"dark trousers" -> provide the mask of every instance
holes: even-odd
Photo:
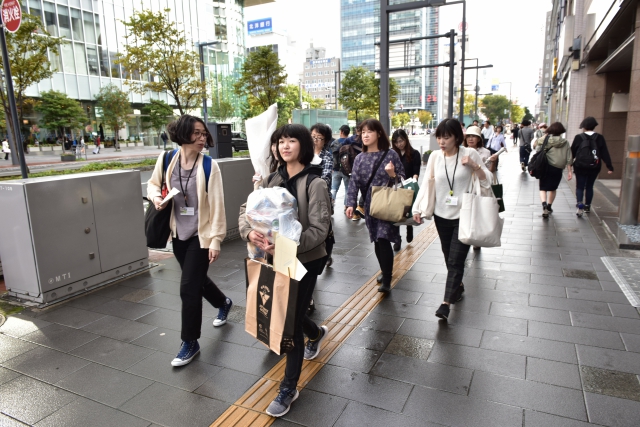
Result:
[[[9,154],[10,153],[5,153],[5,157],[4,160],[8,160]]]
[[[470,246],[462,243],[458,240],[459,219],[451,220],[442,218],[434,215],[434,219],[437,231],[441,242],[441,246],[445,259],[448,272],[447,277],[444,301],[451,303],[452,297],[462,282],[465,262]]]
[[[528,147],[522,146],[519,147],[520,151],[520,162],[525,164],[524,165],[526,168],[528,165],[530,154],[530,153],[526,148]]]
[[[585,173],[575,173],[576,181],[576,195],[577,203],[582,203],[585,195],[584,193],[586,192],[586,197],[585,204],[590,206],[592,201],[594,192],[593,191],[594,185],[597,178],[599,172]]]
[[[180,265],[182,270],[180,285],[180,295],[182,302],[182,318],[181,339],[186,342],[200,339],[202,319],[202,300],[203,296],[214,308],[221,308],[225,303],[226,297],[207,275],[209,266],[208,249],[201,248],[197,235],[185,241],[173,238],[173,248],[174,254]]]
[[[515,134],[514,133],[513,140],[514,145],[517,144],[518,140],[518,136],[519,135]]]
[[[391,243],[388,239],[379,238],[374,244],[375,253],[379,263],[383,278],[383,283],[390,284],[392,276],[394,261],[394,254]]]
[[[497,153],[498,151],[491,148],[488,148],[490,152],[491,155],[493,155]],[[497,169],[499,162],[499,157],[497,157],[495,163],[495,168],[497,171]]]
[[[293,341],[294,347],[286,356],[286,365],[284,378],[280,385],[281,388],[293,389],[296,388],[301,372],[304,356],[304,335],[312,339],[318,338],[319,330],[317,325],[310,319],[306,315],[317,279],[318,273],[326,261],[325,257],[303,264],[307,272],[298,284],[298,293],[296,309],[296,323],[294,331]]]

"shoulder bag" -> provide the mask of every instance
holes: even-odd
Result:
[[[147,242],[147,247],[154,249],[162,249],[166,247],[171,232],[170,223],[171,213],[173,209],[173,200],[170,200],[165,208],[161,210],[157,210],[152,200],[150,200],[145,215],[145,231]],[[165,153],[163,157],[163,167],[161,189],[164,198],[167,192],[166,181],[166,173],[168,166],[176,151]]]
[[[477,175],[474,173],[471,180],[469,191],[462,195],[462,201],[460,213],[458,237],[459,241],[465,244],[478,247],[497,247],[501,246],[501,237],[504,221],[499,215],[499,211],[500,207],[494,195],[486,196],[482,196],[481,186]]]
[[[551,135],[547,135],[544,140],[544,142],[540,150],[534,154],[529,163],[527,167],[530,175],[538,179],[543,178],[546,174],[549,165],[548,160],[546,155],[548,150],[545,150],[549,139]]]
[[[407,212],[411,211],[411,203],[413,199],[413,190],[397,189],[395,185],[392,189],[387,186],[374,186],[371,191],[371,202],[369,208],[369,215],[374,218],[395,223],[404,219]],[[389,151],[387,150],[374,166],[371,176],[366,186],[367,192],[380,166],[386,157]],[[396,185],[399,180],[396,174]]]
[[[428,220],[431,220],[434,214],[436,198],[435,179],[435,163],[437,160],[437,156],[441,155],[441,150],[438,150],[431,153],[427,165],[428,169],[423,179],[421,188],[425,195],[420,199],[419,204],[415,210],[419,211],[421,216]]]

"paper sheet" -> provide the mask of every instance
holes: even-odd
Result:
[[[274,270],[291,278],[295,278],[298,265],[297,260],[297,247],[296,242],[281,235],[277,233],[275,240]]]
[[[245,125],[249,151],[252,164],[255,172],[263,178],[269,176],[269,168],[267,163],[267,159],[270,154],[270,140],[272,133],[276,130],[278,117],[277,108],[277,104],[272,104],[266,111],[259,115],[245,121]]]
[[[162,199],[161,206],[163,206],[164,205],[176,195],[180,193],[180,192],[181,191],[174,187],[171,190],[163,200]]]

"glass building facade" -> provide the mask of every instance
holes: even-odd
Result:
[[[210,88],[220,81],[217,92],[231,90],[224,78],[238,73],[244,58],[243,0],[22,0],[23,11],[40,17],[49,33],[65,39],[66,43],[61,45],[59,53],[50,52],[51,65],[56,71],[50,79],[46,79],[29,88],[26,95],[37,98],[41,92],[53,89],[66,93],[70,97],[89,105],[102,87],[110,83],[122,88],[126,81],[122,68],[115,62],[118,53],[124,53],[126,29],[122,21],[128,20],[136,10],[151,10],[155,12],[170,9],[169,20],[185,33],[191,48],[197,51],[198,42],[221,41],[218,45],[205,47],[205,76],[211,81]],[[134,108],[139,108],[152,99],[161,99],[172,105],[172,99],[165,93],[132,94],[130,98]],[[132,76],[132,79],[139,80],[141,76]]]
[[[379,41],[380,29],[380,2],[376,0],[341,0],[341,26],[342,68],[345,70],[353,66],[362,66],[371,70],[379,69],[379,47],[374,44]],[[394,110],[410,110],[421,109],[436,113],[438,102],[437,90],[438,68],[428,68],[392,73],[391,76],[399,83],[400,93]],[[390,40],[433,35],[438,34],[438,8],[423,8],[389,15]],[[390,44],[389,67],[394,68],[434,64],[438,59],[438,40],[421,40],[409,43]],[[415,0],[391,0],[389,4],[402,3]]]

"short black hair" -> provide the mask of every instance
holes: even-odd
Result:
[[[496,132],[498,128],[500,128],[500,132],[502,132],[504,130],[502,125],[497,125],[495,128]]]
[[[370,131],[375,131],[378,135],[378,151],[384,151],[389,150],[391,146],[389,139],[380,121],[376,119],[367,119],[361,123],[361,129],[363,132],[365,128]],[[367,146],[363,144],[363,152],[367,152]]]
[[[459,121],[455,119],[445,119],[437,126],[436,131],[436,138],[454,136],[458,147],[464,142],[464,136],[461,125]]]
[[[590,116],[587,116],[581,123],[579,128],[584,129],[588,131],[593,131],[598,125],[598,123],[594,117]]]
[[[549,135],[555,136],[559,136],[566,132],[566,130],[562,123],[558,122],[554,122],[547,128],[546,133]]]
[[[523,120],[521,124],[521,125],[525,126],[529,126],[531,125],[531,121],[529,120]]]
[[[343,134],[347,136],[349,136],[350,133],[350,129],[348,125],[342,125],[339,129],[339,131]]]
[[[487,120],[484,122],[488,124],[491,125],[491,122],[488,120]]]
[[[212,147],[214,146],[214,142],[212,136],[207,127],[204,121],[200,118],[186,114],[180,117],[168,125],[166,129],[169,136],[170,140],[181,146],[184,144],[193,144],[191,137],[194,131],[194,126],[196,122],[201,123],[204,127],[206,134],[205,148]]]
[[[300,151],[298,161],[305,166],[311,163],[314,157],[314,153],[313,142],[311,137],[311,133],[304,125],[298,124],[287,124],[282,127],[282,132],[280,137],[289,138],[294,138],[298,140],[300,144]],[[281,164],[285,164],[286,163],[282,157],[278,148],[277,153],[278,159]]]
[[[318,133],[324,138],[324,146],[325,146],[331,142],[332,138],[332,132],[331,128],[327,125],[322,123],[317,123],[310,128],[310,132],[316,131]]]

